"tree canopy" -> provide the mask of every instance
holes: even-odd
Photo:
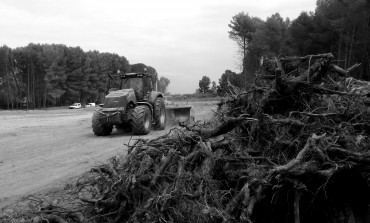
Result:
[[[211,82],[209,77],[207,76],[203,76],[201,80],[199,82],[199,92],[205,94],[203,93],[207,93],[208,92],[210,88],[210,84]]]
[[[248,13],[241,12],[231,18],[233,19],[231,20],[229,25],[228,25],[231,30],[227,33],[229,33],[229,37],[237,43],[243,53],[243,58],[242,62],[243,72],[246,77],[247,56],[249,45],[252,41],[253,35],[256,31],[256,29],[264,22],[259,18],[255,17],[251,17]],[[247,82],[247,78],[245,78],[244,80],[245,84]]]
[[[169,85],[170,84],[170,80],[168,78],[161,76],[158,82],[158,91],[161,92],[166,93]]]
[[[295,20],[291,21],[288,18],[284,19],[277,13],[273,14],[264,21],[258,18],[252,16],[247,13],[241,12],[232,17],[230,24],[228,25],[231,30],[228,32],[231,39],[235,40],[243,56],[241,63],[243,67],[242,75],[244,79],[242,87],[247,86],[252,83],[256,72],[258,72],[261,56],[270,57],[301,56],[305,55],[332,52],[335,58],[338,58],[337,64],[342,67],[347,68],[351,66],[355,63],[362,63],[361,67],[357,73],[352,73],[355,78],[370,80],[370,2],[366,0],[318,0],[316,10],[310,13],[302,12]],[[237,74],[225,74],[221,76],[219,88],[221,91],[226,90],[225,83],[226,79],[232,80],[231,76],[236,79]]]

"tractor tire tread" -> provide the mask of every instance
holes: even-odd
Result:
[[[92,119],[92,126],[94,134],[98,136],[105,136],[111,134],[113,127],[113,125],[108,125],[102,122],[101,123],[101,118],[105,116],[104,115],[97,111],[94,111]]]
[[[148,107],[146,106],[141,105],[136,107],[131,110],[132,117],[131,124],[132,128],[132,132],[136,135],[145,135],[149,133],[150,131],[150,127],[148,128],[149,129],[145,128],[145,116],[148,111],[150,116],[150,111]]]
[[[161,123],[161,107],[163,107],[164,111],[163,111],[165,116],[166,112],[165,111],[165,106],[164,99],[162,97],[158,97],[154,102],[154,112],[153,116],[154,120],[154,128],[160,130],[161,130],[165,129],[166,125],[166,122],[165,119],[163,123]]]

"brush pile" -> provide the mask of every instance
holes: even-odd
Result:
[[[333,64],[333,54],[324,54],[302,57],[295,57],[265,60],[263,64],[264,70],[250,90],[244,91],[232,87],[226,99],[221,102],[212,123],[187,123],[171,130],[168,134],[152,140],[139,140],[129,147],[128,156],[112,158],[107,164],[95,167],[79,179],[76,185],[81,205],[73,210],[58,211],[54,208],[45,209],[32,221],[37,222],[244,222],[271,222],[370,222],[369,210],[370,196],[370,120],[368,105],[370,92],[368,83],[347,77],[359,64],[345,70]]]

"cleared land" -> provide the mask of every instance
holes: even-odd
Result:
[[[73,177],[77,176],[88,170],[96,164],[104,162],[109,158],[115,155],[126,153],[126,145],[131,140],[139,138],[139,136],[133,136],[128,132],[120,132],[114,129],[112,135],[104,137],[98,137],[93,134],[91,127],[91,120],[93,108],[71,110],[67,109],[45,110],[13,111],[0,111],[0,208],[4,207],[26,195],[50,188]],[[215,108],[215,102],[189,102],[193,105],[192,114],[196,120],[205,120],[212,115],[211,109]],[[170,127],[162,131],[152,131],[148,136],[140,136],[143,138],[154,138],[164,134],[169,131]]]

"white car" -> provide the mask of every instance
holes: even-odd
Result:
[[[80,109],[81,107],[81,103],[74,103],[73,105],[69,106],[69,109]]]
[[[87,103],[85,107],[95,107],[97,105],[94,103],[88,103],[88,105]]]

